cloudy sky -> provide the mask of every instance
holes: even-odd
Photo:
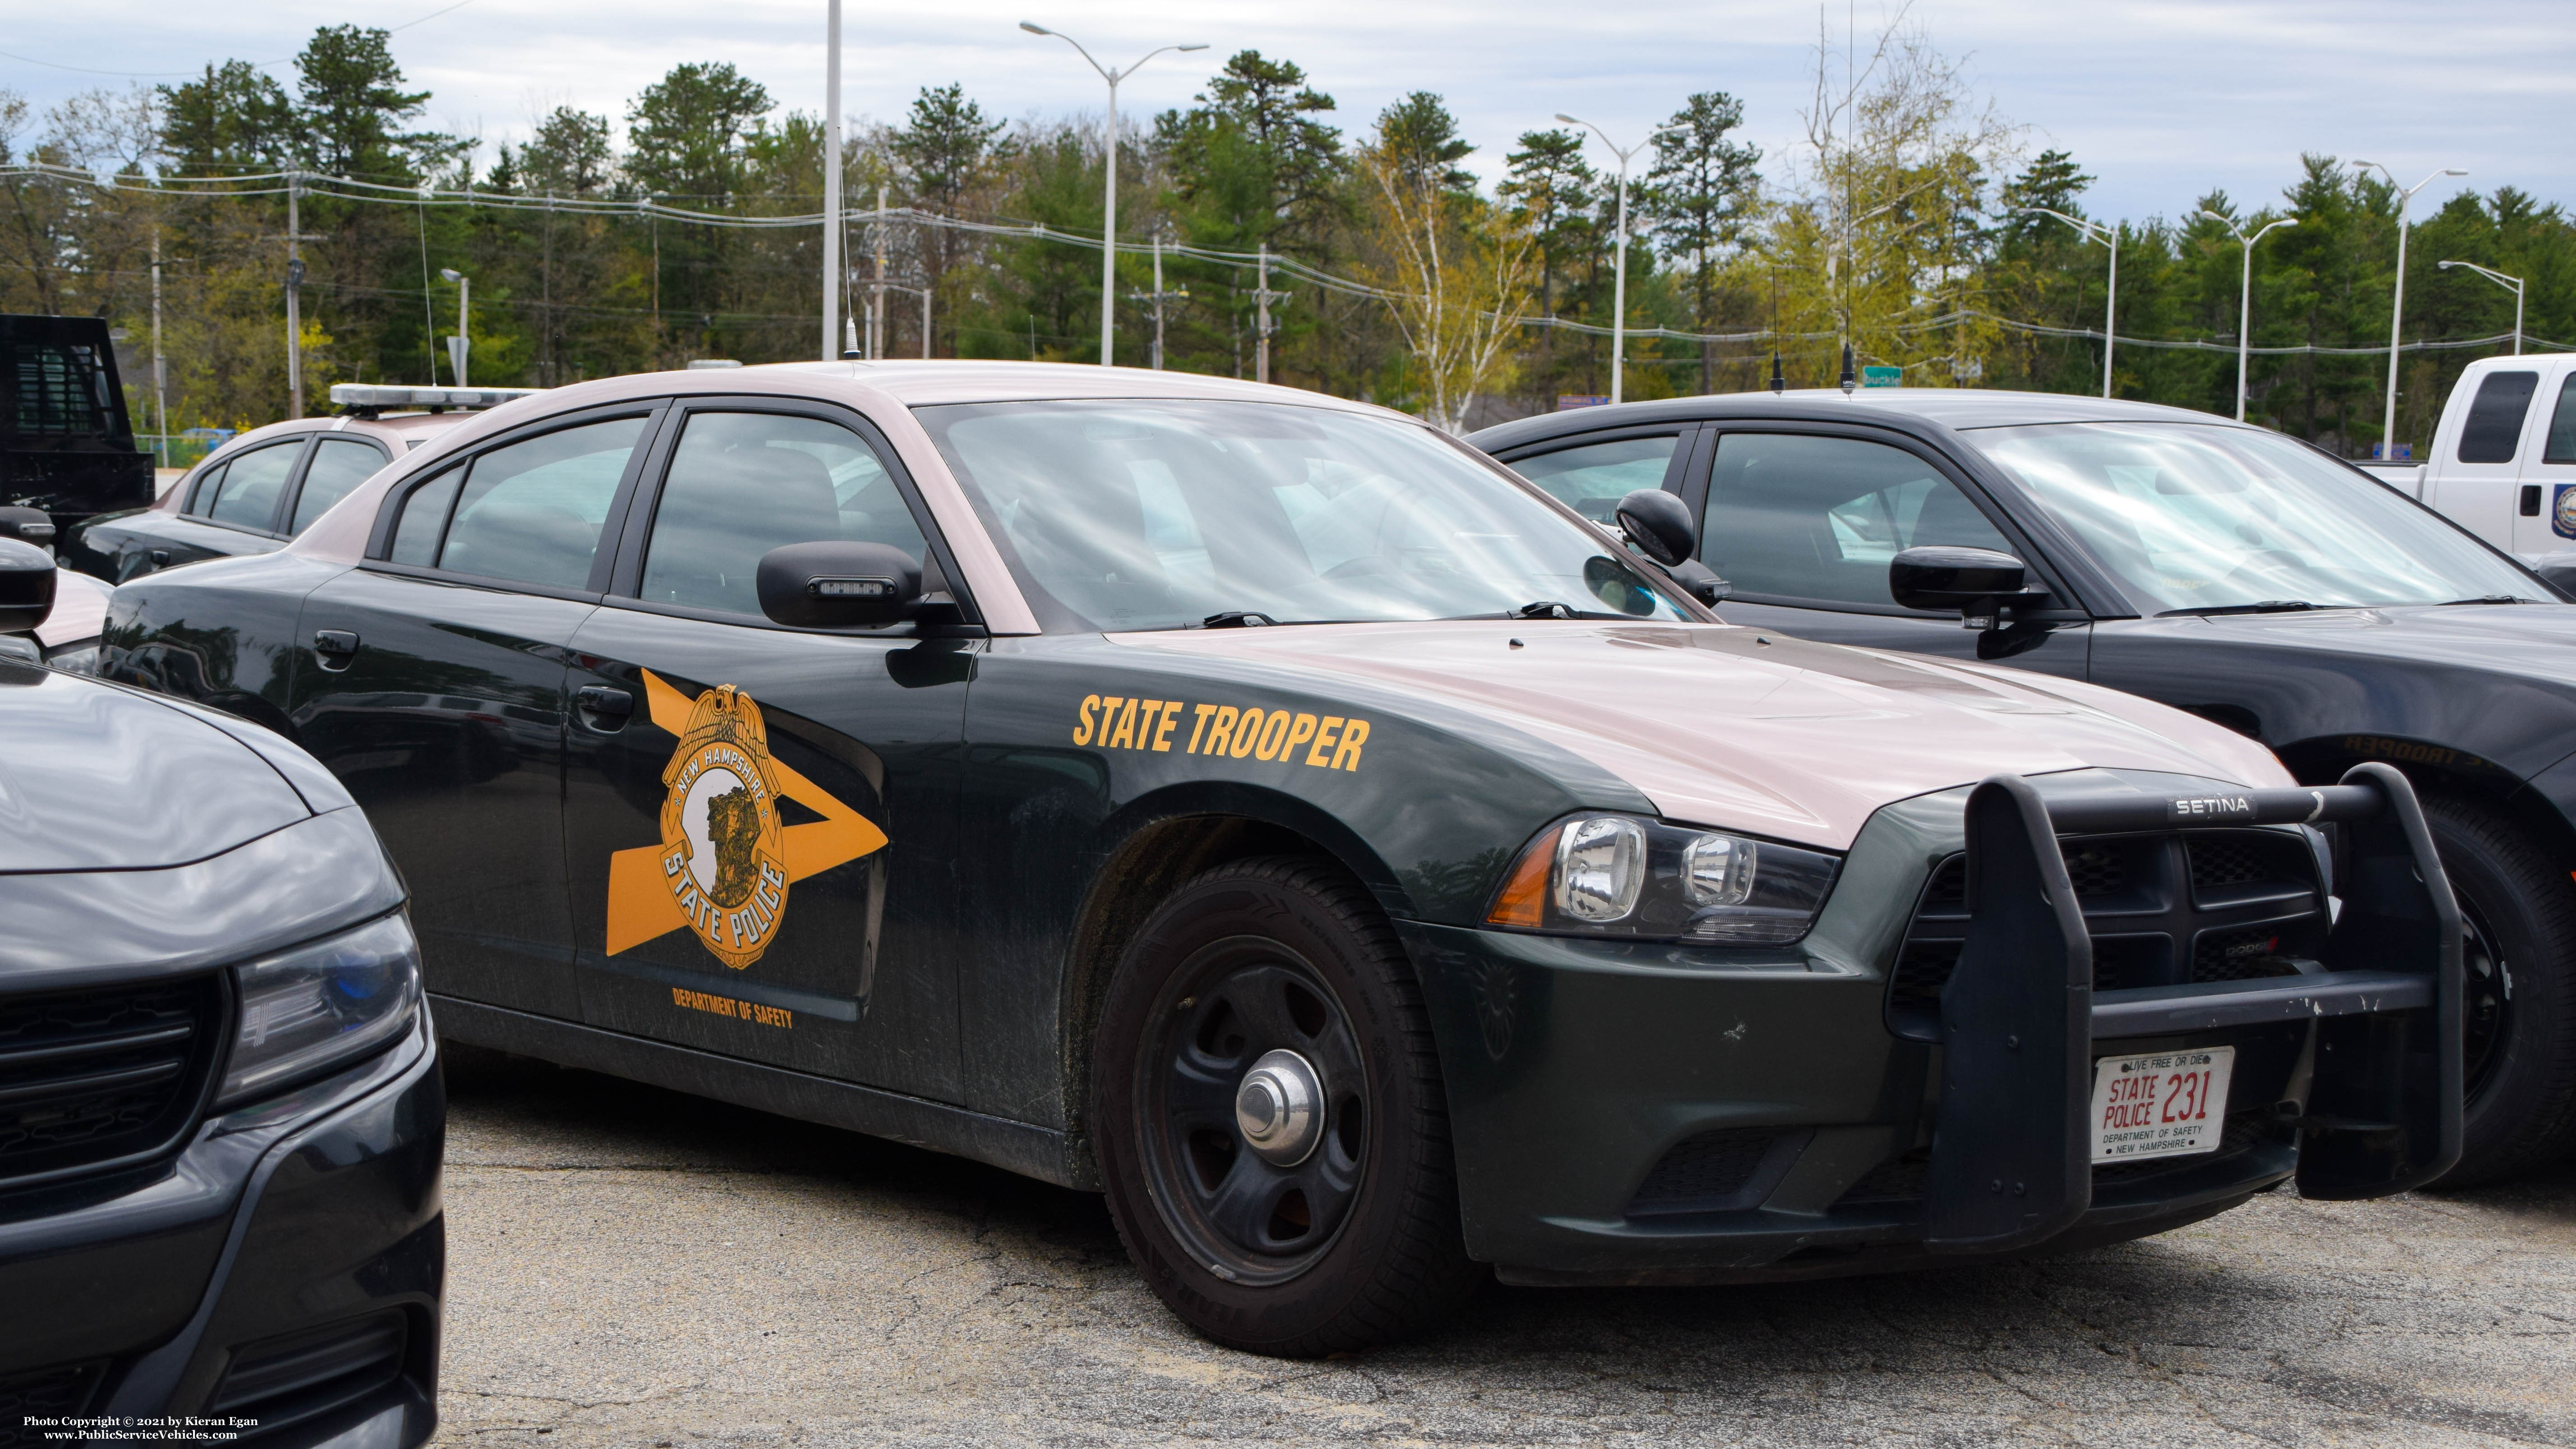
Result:
[[[2436,167],[2463,166],[2471,176],[2431,188],[2518,186],[2549,201],[2576,202],[2576,30],[2569,0],[2486,0],[2472,7],[2411,0],[1915,0],[1909,14],[2040,147],[2064,147],[2097,177],[2091,209],[2134,219],[2181,214],[2212,187],[2257,204],[2278,197],[2305,150],[2384,161],[2410,185]],[[990,111],[1017,118],[1100,110],[1103,85],[1064,44],[1018,31],[1022,18],[1069,32],[1114,66],[1163,43],[1208,42],[1211,53],[1157,57],[1122,88],[1121,109],[1136,116],[1188,101],[1218,58],[1246,46],[1301,63],[1356,129],[1396,96],[1419,87],[1445,95],[1481,149],[1468,163],[1491,177],[1515,136],[1563,110],[1637,137],[1697,89],[1724,89],[1746,101],[1748,134],[1780,159],[1798,148],[1821,20],[1838,49],[1848,22],[1865,38],[1893,12],[1876,0],[1814,5],[1733,0],[1607,4],[1552,0],[1208,0],[1168,7],[1080,0],[948,0],[932,5],[846,0],[845,110],[855,117],[896,118],[919,86],[958,80]],[[399,25],[394,51],[415,84],[432,90],[431,124],[498,143],[524,132],[532,115],[561,102],[621,116],[631,94],[680,61],[731,60],[791,108],[821,109],[824,0],[473,0],[440,15],[441,0],[264,0],[251,6],[173,5],[166,0],[0,1],[0,83],[41,108],[85,88],[159,78],[229,56],[284,65],[319,23]]]

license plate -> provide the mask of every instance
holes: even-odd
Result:
[[[2183,1052],[2098,1059],[2092,1099],[2092,1164],[2214,1152],[2220,1147],[2235,1048],[2221,1047]]]

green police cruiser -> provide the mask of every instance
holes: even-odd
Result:
[[[2429,1181],[2459,1153],[2459,917],[2404,779],[2379,766],[2303,789],[2258,744],[2183,713],[2075,682],[1733,628],[1668,496],[1632,495],[1609,532],[1438,432],[1384,409],[1224,379],[1032,364],[838,362],[604,379],[503,405],[395,461],[278,552],[151,575],[116,590],[100,652],[107,676],[223,707],[292,737],[347,783],[406,874],[438,1028],[455,1038],[917,1143],[1106,1195],[1135,1263],[1176,1314],[1221,1343],[1292,1356],[1363,1347],[1434,1322],[1487,1274],[1522,1284],[1727,1282],[1843,1274],[2122,1240],[2207,1217],[2294,1176],[2308,1196],[2369,1197]],[[1916,549],[1890,562],[1903,592],[1989,618],[2010,602],[1978,558]]]

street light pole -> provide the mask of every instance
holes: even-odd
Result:
[[[2117,227],[2105,228],[2101,224],[2043,207],[2021,207],[2020,211],[2050,216],[2077,228],[2084,241],[2104,241],[2109,249],[2109,276],[2104,333],[2105,351],[2103,362],[2103,398],[2111,399],[2113,388],[2113,350],[2115,343],[2116,292],[2119,243]]]
[[[843,206],[842,168],[841,59],[842,0],[828,0],[825,125],[823,169],[824,215],[822,261],[821,359],[835,360],[841,353],[840,303],[842,286],[841,221]]]
[[[2377,169],[2398,194],[2398,248],[2392,314],[2388,377],[2383,416],[2384,422],[2382,458],[2394,460],[2397,432],[2396,402],[2408,227],[2407,215],[2412,196],[2442,176],[2466,176],[2465,169],[2445,168],[2429,174],[2413,188],[2398,189],[2394,176],[2385,166],[2375,162],[2355,160],[2355,169]]]
[[[1633,147],[1622,150],[1596,125],[1559,112],[1554,119],[1562,123],[1581,126],[1591,131],[1619,160],[1614,249],[1614,314],[1610,401],[1614,406],[1622,401],[1624,371],[1625,263],[1628,235],[1626,222],[1627,176],[1631,157],[1660,136],[1682,128],[1675,126],[1658,127]]]
[[[2513,277],[2475,263],[2451,260],[2437,262],[2438,269],[2464,268],[2483,276],[2512,292],[2516,299],[2516,313],[2513,331],[2512,355],[2518,356],[2522,354],[2525,289],[2524,279]]]
[[[470,349],[470,278],[451,268],[441,269],[441,278],[459,287],[458,332],[449,341],[452,368],[457,388],[468,387],[468,357]]]
[[[2250,343],[2250,297],[2251,255],[2253,246],[2272,230],[2297,224],[2297,218],[2286,217],[2265,225],[2249,238],[2233,219],[2205,209],[2200,214],[2227,227],[2241,243],[2244,258],[2238,334],[2240,343],[2235,416],[2237,421],[2245,421]]]
[[[1205,43],[1176,44],[1157,48],[1123,69],[1104,68],[1080,43],[1061,33],[1024,20],[1019,27],[1029,33],[1066,40],[1106,81],[1108,88],[1107,128],[1105,140],[1105,183],[1100,365],[1114,366],[1115,254],[1118,154],[1117,90],[1119,83],[1155,56],[1168,51],[1187,52],[1208,49]]]

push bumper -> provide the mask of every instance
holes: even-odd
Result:
[[[426,1012],[410,1037],[379,1057],[305,1088],[209,1121],[176,1159],[126,1179],[69,1183],[40,1200],[0,1204],[0,1330],[0,1375],[21,1414],[84,1421],[98,1443],[147,1441],[156,1427],[221,1434],[264,1448],[341,1442],[410,1447],[433,1431],[444,1262],[441,1174],[445,1096]]]
[[[2122,1241],[2207,1217],[2295,1175],[2309,1197],[2367,1197],[2416,1187],[2446,1171],[2459,1153],[2459,919],[2410,790],[2395,772],[2364,767],[2337,788],[2233,794],[2225,825],[2342,822],[2346,906],[2320,954],[2293,976],[2094,992],[2091,942],[2060,856],[2061,837],[2195,828],[2208,796],[2049,800],[2015,776],[1968,791],[1964,819],[1973,924],[1929,1040],[1909,1040],[1889,1028],[1887,963],[1854,964],[1791,951],[1772,958],[1404,923],[1443,1055],[1469,1251],[1514,1282],[1724,1282],[1824,1276]],[[2098,1058],[2223,1047],[2237,1053],[2225,1133],[2216,1153],[2094,1166],[2090,1161],[2093,1070]]]

